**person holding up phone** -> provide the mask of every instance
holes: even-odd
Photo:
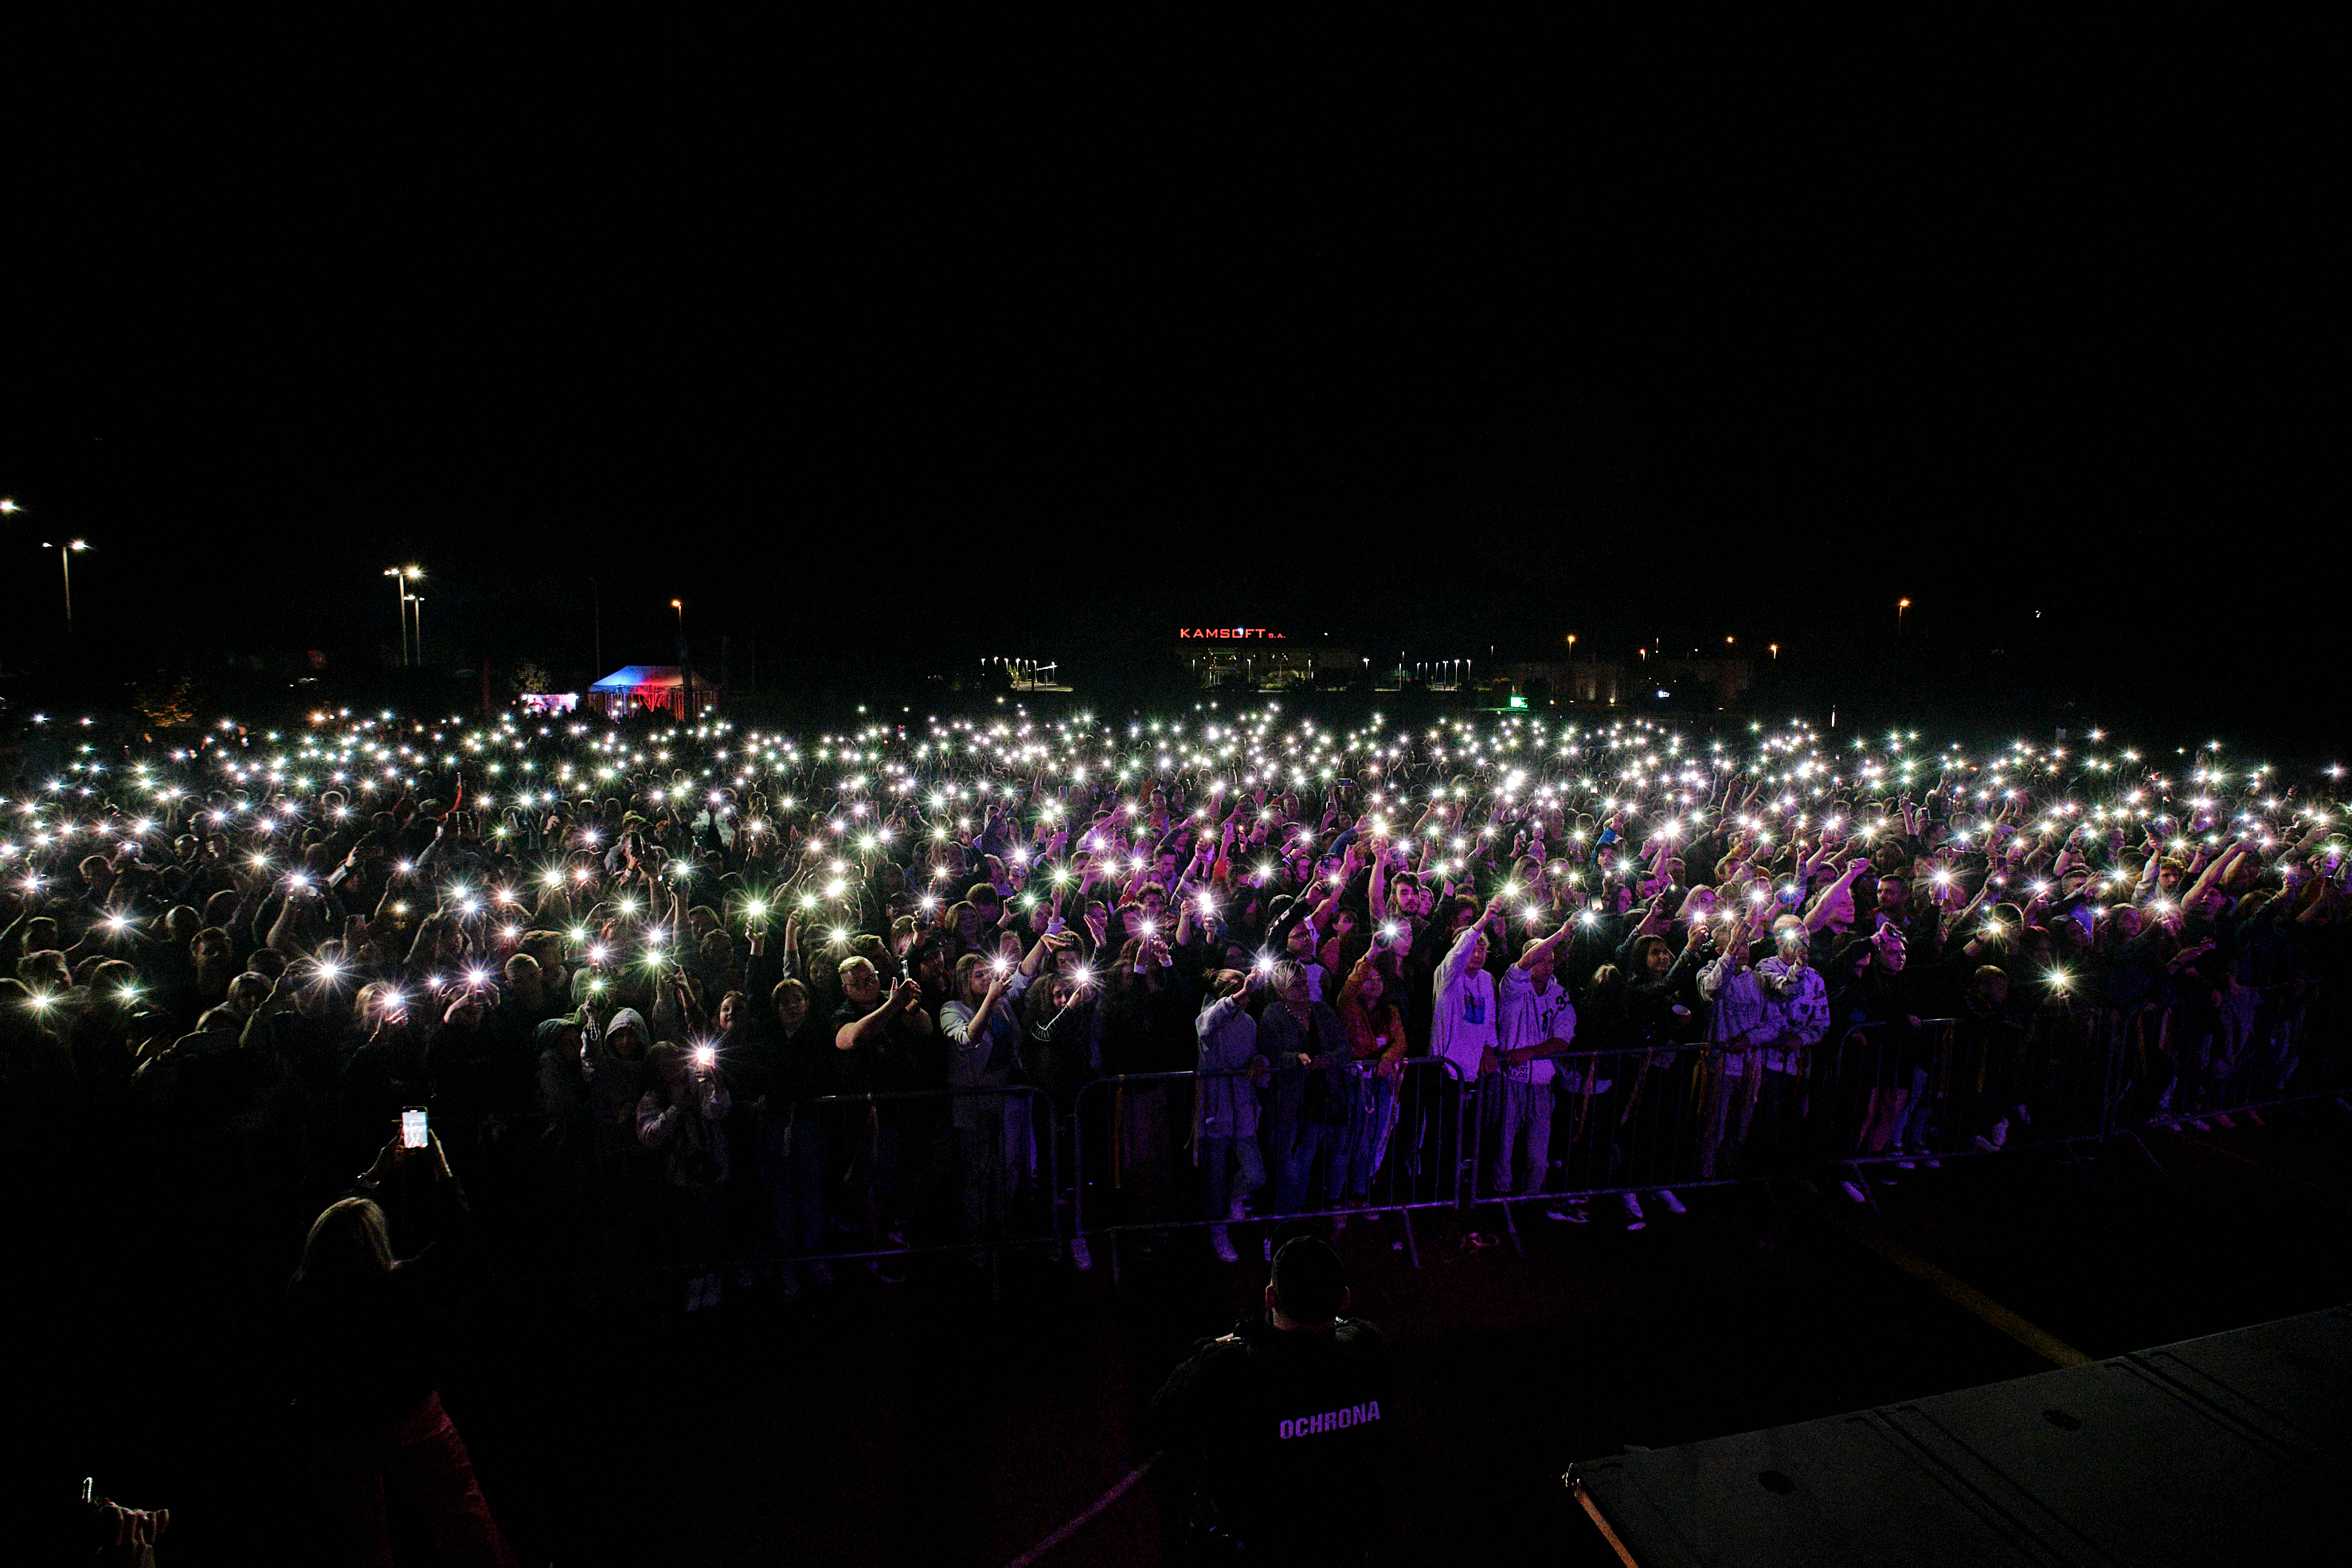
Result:
[[[305,1493],[315,1501],[317,1561],[390,1562],[387,1513],[395,1505],[423,1520],[443,1563],[509,1565],[516,1561],[473,1474],[465,1445],[438,1397],[438,1331],[456,1287],[453,1277],[469,1226],[469,1210],[437,1137],[406,1117],[351,1195],[328,1207],[311,1225],[289,1291],[295,1416],[302,1429],[310,1471]],[[396,1257],[380,1196],[394,1203],[404,1236],[426,1239],[410,1257]],[[409,1142],[421,1130],[422,1147]]]

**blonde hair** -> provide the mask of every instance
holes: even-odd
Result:
[[[292,1279],[295,1286],[347,1284],[391,1271],[394,1265],[383,1213],[373,1199],[356,1197],[340,1199],[320,1214],[307,1234],[301,1260]]]

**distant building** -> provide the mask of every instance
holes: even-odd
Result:
[[[1560,661],[1499,662],[1493,668],[1493,674],[1530,698],[1530,706],[1540,706],[1552,702],[1604,706],[1622,702],[1627,692],[1623,665],[1612,662],[1590,660]]]
[[[1232,687],[1245,690],[1272,690],[1340,686],[1370,675],[1369,664],[1356,647],[1337,643],[1326,634],[1292,634],[1284,630],[1257,627],[1180,625],[1176,630],[1173,650],[1192,683],[1203,688]]]
[[[1494,666],[1493,674],[1528,696],[1530,707],[1550,703],[1591,706],[1639,706],[1669,699],[1679,706],[1734,709],[1754,678],[1753,664],[1745,659],[1701,660],[1653,658],[1628,664],[1591,660],[1504,662]]]

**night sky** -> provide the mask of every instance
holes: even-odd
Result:
[[[2338,643],[2340,329],[2324,279],[2341,244],[2291,169],[2197,153],[2189,131],[2131,141],[2083,123],[2035,139],[1763,135],[1675,145],[1622,126],[1597,137],[1537,112],[1425,135],[1409,120],[1280,127],[1215,103],[1132,141],[1039,119],[919,138],[886,115],[752,142],[553,114],[460,131],[425,111],[342,142],[267,126],[58,164],[47,208],[10,240],[12,371],[0,383],[0,490],[30,509],[0,534],[18,594],[0,660],[98,696],[161,668],[221,685],[231,660],[325,653],[330,679],[356,691],[395,640],[386,564],[421,562],[436,664],[541,663],[566,684],[592,679],[591,579],[603,598],[603,664],[671,662],[677,596],[701,665],[756,646],[761,685],[884,695],[996,653],[1058,660],[1085,684],[1193,623],[1263,624],[1414,659],[1591,653],[1781,643],[1779,701],[2030,716],[2144,714],[2280,733],[2317,701],[2313,660]],[[76,535],[77,650],[63,658],[56,559],[33,545]]]

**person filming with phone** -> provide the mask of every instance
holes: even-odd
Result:
[[[311,1469],[308,1490],[318,1514],[310,1562],[393,1563],[387,1511],[395,1507],[423,1521],[441,1564],[510,1564],[515,1561],[475,1478],[466,1448],[437,1393],[440,1330],[450,1311],[470,1215],[464,1196],[423,1111],[411,1110],[358,1184],[358,1191],[331,1204],[312,1223],[289,1291],[295,1414]],[[404,1243],[417,1244],[409,1256],[396,1257],[383,1203],[392,1206]]]

